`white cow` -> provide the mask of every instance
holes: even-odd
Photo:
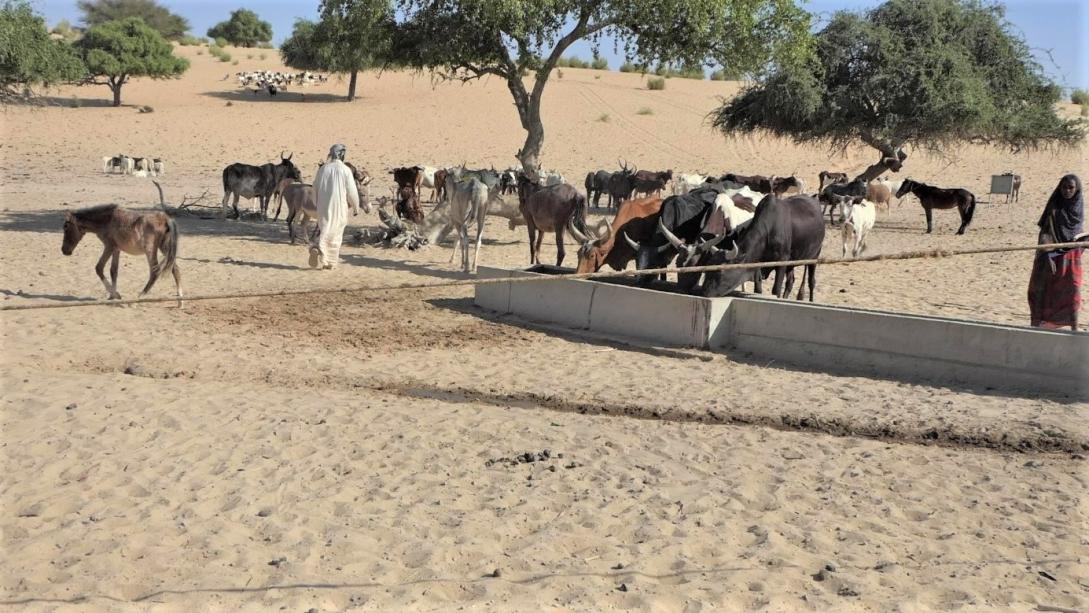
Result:
[[[564,184],[567,182],[563,175],[556,171],[545,171],[543,169],[540,173],[540,183],[545,187]]]
[[[767,195],[750,189],[747,185],[741,188],[725,190],[722,194],[716,197],[715,204],[724,214],[729,223],[729,229],[732,230],[753,218],[755,211],[749,211],[736,205],[732,197],[736,195],[750,199],[754,208]]]
[[[422,177],[420,186],[432,189],[431,200],[437,202],[437,198],[435,182],[435,174],[438,169],[436,167],[430,166],[420,165]]]
[[[842,228],[843,254],[845,258],[848,250],[848,242],[853,236],[852,257],[857,257],[865,250],[865,241],[874,226],[876,219],[876,204],[867,200],[863,200],[859,203],[854,203],[849,198],[841,202],[841,215],[844,220]]]
[[[699,174],[680,174],[675,179],[673,185],[673,191],[674,195],[683,195],[702,185],[706,182],[707,176]]]

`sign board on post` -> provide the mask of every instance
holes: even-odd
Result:
[[[991,182],[990,193],[1008,195],[1013,193],[1014,175],[993,175],[991,178]]]

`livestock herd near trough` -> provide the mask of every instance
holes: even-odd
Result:
[[[821,171],[816,192],[808,195],[802,178],[728,173],[716,176],[640,170],[620,161],[618,171],[589,171],[583,194],[558,173],[541,171],[536,181],[519,169],[469,169],[465,164],[444,168],[418,165],[388,169],[396,186],[376,200],[382,220],[391,220],[418,238],[412,245],[436,244],[452,233],[455,239],[451,263],[460,250],[462,271],[475,271],[487,216],[506,217],[509,228],[527,225],[531,266],[539,264],[543,234],[554,233],[557,247],[556,267],[562,266],[565,256],[564,236],[569,233],[577,243],[578,273],[596,272],[606,265],[620,271],[633,262],[638,270],[664,268],[675,262],[678,268],[733,263],[766,263],[819,258],[825,235],[825,209],[831,225],[841,224],[843,255],[860,256],[875,224],[878,208],[888,209],[891,199],[915,194],[925,211],[928,234],[932,231],[932,209],[957,209],[962,222],[956,234],[963,234],[974,217],[976,197],[962,188],[938,188],[910,179],[849,180],[845,173]],[[222,170],[223,212],[239,218],[238,199],[257,199],[261,219],[267,220],[269,205],[276,198],[275,220],[286,200],[289,237],[295,243],[294,221],[301,215],[304,233],[310,219],[318,220],[314,188],[302,181],[302,173],[289,154],[280,153],[280,162],[257,165],[234,163]],[[147,254],[151,274],[145,293],[166,269],[159,270],[155,252],[168,244],[174,251],[166,260],[174,265],[180,300],[181,286],[175,263],[177,238],[164,236],[177,227],[158,218],[144,225],[164,235],[127,248],[122,237],[109,242],[99,230],[110,225],[97,213],[95,224],[84,223],[78,212],[66,216],[66,231],[95,231],[107,246],[96,269],[112,298],[119,298],[116,288],[116,258],[120,251]],[[763,282],[774,272],[773,294],[779,298],[790,296],[795,280],[793,267],[678,273],[677,287],[682,291],[710,296],[725,295],[750,280],[760,294]],[[364,212],[371,213],[371,174],[350,164]],[[608,215],[592,229],[587,222],[588,204],[598,208],[602,194],[607,196]],[[813,301],[816,283],[816,266],[805,266],[797,297],[802,300],[806,286]],[[134,157],[103,158],[104,173],[120,166],[131,170]],[[102,268],[108,258],[114,257],[112,286],[106,282]],[[426,214],[420,202],[424,188],[435,206]],[[162,172],[161,160],[153,160],[148,172]],[[1015,201],[1021,178],[1013,174]],[[655,280],[644,274],[638,281],[645,286]],[[662,197],[671,182],[673,194]],[[476,244],[470,259],[470,243]]]

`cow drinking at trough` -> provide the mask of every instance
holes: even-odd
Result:
[[[657,222],[662,203],[662,198],[649,197],[627,201],[621,204],[618,212],[612,222],[607,225],[607,234],[600,236],[582,233],[570,223],[568,230],[576,240],[582,243],[578,251],[578,273],[596,272],[606,264],[615,270],[623,270],[636,258],[639,242],[649,241],[657,229]]]
[[[963,235],[972,220],[976,204],[976,197],[967,190],[960,188],[940,188],[927,185],[908,178],[904,180],[896,194],[898,199],[909,193],[914,194],[920,201],[925,213],[928,234],[932,232],[932,209],[957,209],[961,218],[961,224],[956,234]]]
[[[758,206],[753,220],[738,233],[732,250],[713,249],[703,265],[770,262],[818,258],[820,254],[825,232],[820,204],[810,196],[797,196],[781,199],[769,194]],[[724,296],[754,275],[751,270],[725,270],[707,273],[702,290],[703,296]],[[778,267],[772,293],[781,298],[789,294],[793,283],[793,276],[787,267]],[[816,265],[807,265],[804,277],[808,278],[809,300],[814,301]],[[797,299],[802,299],[804,287],[799,289]]]
[[[259,201],[262,218],[267,219],[268,204],[283,179],[288,178],[301,182],[301,172],[291,161],[292,154],[285,157],[281,154],[281,161],[276,164],[268,163],[258,166],[235,163],[224,168],[222,175],[224,194],[221,206],[226,210],[228,199],[233,195],[233,211],[235,219],[239,217],[238,201],[240,197],[251,199],[257,197]]]
[[[557,266],[561,266],[565,255],[563,236],[569,221],[584,235],[588,234],[586,227],[586,198],[571,185],[565,184],[543,187],[536,187],[531,183],[520,185],[520,207],[527,224],[530,245],[530,265],[540,264],[540,249],[544,232],[555,232],[557,248]]]

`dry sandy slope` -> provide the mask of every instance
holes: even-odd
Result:
[[[1089,436],[1085,405],[1063,399],[802,371],[736,356],[654,350],[531,327],[475,310],[466,289],[194,303],[181,311],[167,306],[1,313],[2,367],[0,514],[4,553],[0,604],[47,609],[83,601],[95,609],[413,609],[648,608],[674,610],[1027,609],[1039,603],[1084,609],[1089,601],[1085,449]],[[308,177],[331,142],[346,142],[351,157],[379,175],[386,166],[420,162],[508,165],[523,138],[502,83],[432,86],[428,79],[393,73],[363,81],[363,100],[351,105],[327,102],[343,85],[306,90],[310,102],[237,93],[223,73],[273,65],[241,52],[237,68],[194,55],[194,68],[180,81],[130,84],[125,101],[155,107],[150,115],[89,104],[106,89],[62,91],[57,98],[85,97],[81,108],[4,109],[0,152],[0,301],[7,304],[99,297],[103,291],[91,268],[99,252],[92,238],[69,259],[58,255],[60,210],[104,202],[147,205],[155,192],[146,179],[101,175],[99,157],[123,151],[166,158],[169,200],[208,191],[217,200],[219,169],[232,160],[259,162],[291,149]],[[641,90],[639,76],[566,70],[546,99],[547,163],[573,178],[624,157],[644,168],[815,174],[823,168],[858,168],[872,161],[870,151],[850,151],[846,160],[778,141],[721,138],[702,125],[703,116],[736,85],[672,80],[664,93]],[[457,278],[445,246],[412,253],[346,246],[344,267],[332,274],[306,270],[304,249],[287,245],[283,225],[179,218],[186,288],[192,293],[398,283]],[[1028,256],[872,264],[821,271],[819,301],[1022,324]],[[1032,243],[1034,219],[1059,173],[1086,168],[1084,150],[1017,156],[972,147],[950,162],[913,155],[907,167],[913,177],[984,192],[989,174],[1017,168],[1026,182],[1021,205],[983,205],[968,235],[955,238],[955,214],[939,214],[936,235],[923,236],[919,205],[907,200],[880,221],[873,252]],[[519,267],[526,261],[525,233],[491,223],[482,262]],[[127,256],[121,270],[122,294],[134,295],[143,284],[146,266]],[[488,462],[546,449],[552,457],[533,463]],[[819,581],[812,575],[829,562],[837,569]]]

